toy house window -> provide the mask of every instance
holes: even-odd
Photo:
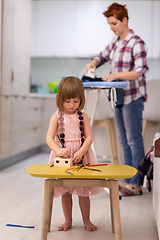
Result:
[[[56,163],[59,163],[59,160],[56,160]]]
[[[68,162],[69,161],[65,161],[66,165]]]

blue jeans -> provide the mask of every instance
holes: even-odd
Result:
[[[138,169],[138,165],[145,155],[142,134],[142,115],[144,108],[144,100],[142,97],[138,99],[126,105],[125,106],[124,104],[122,108],[116,108],[115,106],[115,119],[118,131],[118,136],[121,144],[123,148],[125,164],[134,167],[138,170],[137,174],[133,177],[129,179],[125,179],[126,182],[131,184],[140,185],[140,181],[141,177]]]

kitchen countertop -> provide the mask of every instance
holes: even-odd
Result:
[[[56,94],[52,93],[54,94],[50,93],[29,93],[29,97],[38,98],[56,98]]]

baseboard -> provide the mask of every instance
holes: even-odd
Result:
[[[28,150],[24,152],[20,153],[17,154],[4,159],[1,159],[0,162],[0,170],[1,170],[10,166],[18,162],[25,160],[25,159],[30,157],[39,153],[49,153],[50,151],[49,147],[48,146],[44,144],[44,145],[39,146],[35,148]]]

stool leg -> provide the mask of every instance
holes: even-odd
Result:
[[[41,239],[42,240],[47,240],[47,234],[50,230],[51,220],[52,211],[53,199],[54,188],[53,187],[52,179],[47,179],[45,180],[44,193],[43,207],[42,222]]]
[[[118,160],[117,147],[116,135],[114,119],[105,119],[107,120],[95,121],[94,120],[94,125],[97,126],[101,126],[106,128],[106,132],[108,137],[110,152],[111,156],[111,160],[112,164],[118,164]]]
[[[117,180],[113,180],[112,182],[111,180],[110,196],[111,210],[112,229],[112,233],[113,231],[115,234],[115,240],[121,240],[121,229],[120,214],[119,197],[119,191],[118,182]]]
[[[111,193],[112,195],[111,191],[112,193],[111,189],[112,188],[109,189],[110,195],[110,204],[111,218],[112,232],[115,233],[114,223],[113,216],[113,209],[112,199],[111,195],[112,197]]]
[[[118,164],[118,158],[117,149],[116,134],[115,130],[114,119],[107,119],[106,122],[106,127],[109,143],[111,156],[112,164]]]

